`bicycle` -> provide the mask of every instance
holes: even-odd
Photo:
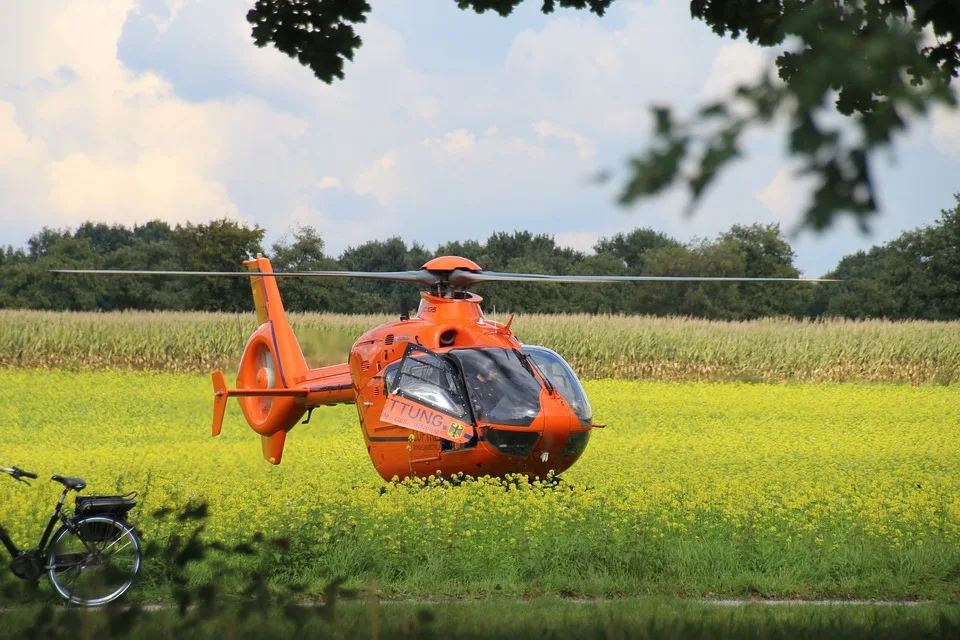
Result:
[[[141,545],[136,531],[127,521],[127,515],[136,504],[135,493],[124,496],[76,496],[74,515],[65,512],[64,505],[69,491],[82,491],[87,483],[81,478],[55,475],[51,479],[65,486],[36,549],[19,549],[0,523],[0,541],[12,557],[10,568],[14,575],[24,580],[37,581],[45,571],[55,591],[70,604],[85,606],[99,606],[117,599],[129,589],[140,569],[142,558]],[[0,469],[19,481],[38,478],[37,474],[14,467]],[[54,533],[54,527],[59,521],[61,525]]]

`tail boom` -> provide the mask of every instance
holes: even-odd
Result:
[[[250,281],[259,327],[249,338],[242,354],[237,377],[237,388],[228,388],[225,374],[219,370],[212,374],[214,392],[213,437],[221,433],[228,398],[236,396],[248,424],[261,438],[263,457],[272,464],[280,463],[286,435],[300,420],[304,413],[317,406],[355,402],[355,392],[349,368],[346,364],[310,369],[287,318],[281,299],[276,279],[261,275],[273,272],[269,260],[260,256],[244,263],[250,271]]]

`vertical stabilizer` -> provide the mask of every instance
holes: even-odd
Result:
[[[277,360],[282,386],[287,387],[293,385],[307,373],[308,368],[300,346],[290,326],[282,303],[276,278],[252,275],[250,279],[254,303],[259,323],[262,325],[269,322],[271,326],[271,336],[275,346],[274,354]],[[273,273],[272,266],[268,259],[261,257],[243,262],[252,273]]]
[[[272,464],[277,465],[280,463],[285,441],[286,431],[282,430],[268,436],[265,435],[261,436],[262,454],[265,460]]]

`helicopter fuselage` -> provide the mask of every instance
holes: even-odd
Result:
[[[592,425],[578,416],[557,387],[536,364],[524,368],[522,346],[506,325],[485,318],[480,309],[481,298],[473,293],[457,300],[423,293],[417,316],[375,328],[357,339],[351,351],[349,362],[359,420],[368,453],[379,474],[388,481],[395,477],[463,474],[477,476],[516,473],[544,477],[550,470],[558,474],[573,465],[585,448]],[[403,375],[394,389],[391,385],[410,355],[441,358],[451,365],[448,377],[461,376],[462,386],[464,411],[455,411],[463,424],[473,428],[474,435],[465,442],[454,442],[420,428],[416,423],[440,423],[445,409],[423,398],[434,397],[428,384],[425,392],[405,392]],[[511,354],[517,354],[515,365],[501,365],[500,379],[486,380],[471,377],[473,361],[490,353],[495,364],[515,361]],[[485,411],[483,406],[511,402],[510,393],[517,394],[516,404],[523,404],[527,415],[518,417],[516,410]],[[401,426],[396,418],[408,418],[408,426]],[[410,379],[422,384],[415,370]],[[513,424],[499,423],[505,414]],[[497,385],[496,389],[484,389],[482,385]],[[427,363],[414,369],[432,367]],[[469,354],[469,359],[455,357]]]

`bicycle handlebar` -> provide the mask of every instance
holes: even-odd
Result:
[[[13,478],[18,480],[24,477],[32,479],[37,479],[38,475],[34,473],[23,470],[16,467],[11,467],[9,468],[0,468],[0,471],[10,474]]]

